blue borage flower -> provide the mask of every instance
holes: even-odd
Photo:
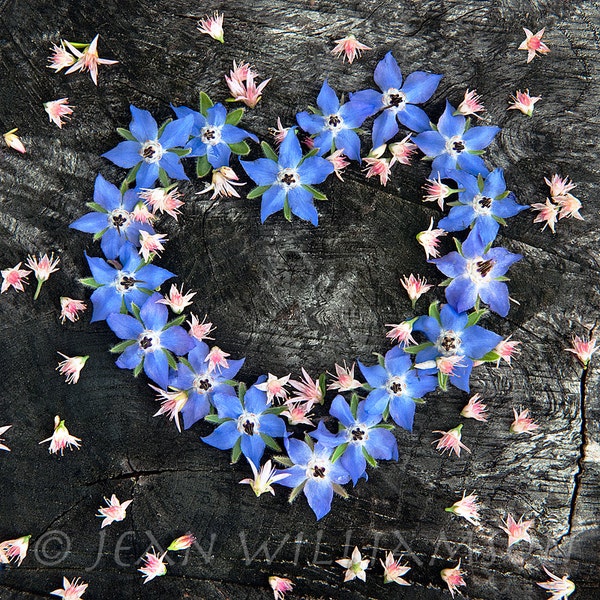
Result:
[[[219,103],[214,105],[206,93],[200,93],[200,112],[184,107],[171,106],[178,118],[182,119],[190,115],[194,121],[191,133],[192,138],[187,142],[185,148],[191,150],[189,157],[198,157],[196,168],[199,178],[207,175],[211,168],[216,169],[229,165],[231,154],[246,155],[251,151],[244,139],[249,138],[258,143],[258,138],[253,134],[236,126],[244,115],[244,109],[240,108],[228,113],[225,107]]]
[[[414,105],[423,103],[431,98],[438,86],[442,76],[421,71],[416,71],[409,75],[403,83],[402,72],[390,51],[378,64],[374,73],[374,81],[382,91],[370,90],[363,90],[350,95],[351,101],[366,105],[370,110],[370,115],[383,111],[374,121],[372,134],[373,140],[373,147],[377,148],[395,136],[399,130],[397,120],[412,131],[421,132],[430,129],[430,119],[422,109]]]
[[[459,114],[455,115],[455,110],[450,103],[446,100],[446,108],[439,120],[436,129],[429,131],[424,131],[416,136],[412,140],[429,159],[433,159],[430,180],[440,176],[444,178],[448,176],[448,171],[459,168],[476,176],[481,174],[486,176],[489,172],[479,154],[490,144],[500,128],[492,126],[482,126],[470,127],[470,120]]]
[[[334,491],[343,497],[347,497],[347,493],[342,486],[350,481],[351,477],[340,461],[332,461],[332,448],[319,442],[315,443],[307,436],[304,441],[292,438],[285,441],[290,467],[279,471],[279,474],[284,473],[289,476],[277,483],[281,485],[294,488],[290,496],[290,502],[294,500],[300,492],[304,494],[318,521],[330,511]]]
[[[212,400],[216,394],[233,396],[235,402],[236,393],[232,385],[226,383],[235,377],[246,359],[234,360],[228,360],[228,368],[220,368],[210,369],[207,359],[210,350],[207,344],[197,340],[195,346],[189,353],[186,358],[180,360],[177,370],[171,371],[169,381],[169,388],[178,390],[187,391],[188,399],[181,412],[184,422],[184,429],[189,428],[208,414],[212,405]]]
[[[282,408],[273,407],[269,406],[266,393],[256,388],[256,384],[260,384],[267,380],[263,375],[246,392],[244,384],[238,384],[238,396],[232,396],[228,393],[215,393],[213,403],[217,410],[218,415],[208,415],[206,419],[220,424],[211,435],[200,438],[206,443],[222,450],[232,449],[232,462],[236,462],[242,454],[258,468],[260,464],[260,460],[267,445],[277,451],[282,451],[273,438],[284,438],[288,435],[286,429],[284,421],[275,414],[281,412]]]
[[[506,185],[502,168],[496,168],[484,178],[481,174],[474,176],[463,171],[451,170],[447,171],[447,177],[455,180],[462,189],[458,195],[458,201],[450,203],[453,205],[448,215],[439,221],[438,226],[446,231],[460,231],[471,226],[475,235],[486,245],[495,239],[499,229],[500,224],[506,225],[505,219],[513,216],[530,207],[518,204],[513,193],[506,190]]]
[[[107,259],[116,259],[126,241],[132,243],[136,248],[140,246],[139,236],[142,230],[152,234],[156,233],[149,224],[139,222],[134,219],[132,213],[136,205],[141,202],[135,190],[128,190],[123,195],[118,188],[104,179],[102,175],[98,175],[95,181],[93,202],[86,204],[95,211],[88,213],[75,221],[68,227],[87,233],[94,234],[94,239],[101,239],[101,248]]]
[[[91,296],[93,307],[91,322],[104,320],[112,313],[124,312],[131,309],[132,303],[142,307],[154,290],[167,280],[175,276],[175,274],[163,268],[146,264],[132,244],[126,241],[119,254],[119,260],[109,264],[102,258],[85,255],[93,277],[80,280],[84,284],[96,289]]]
[[[510,306],[508,286],[504,282],[509,280],[504,276],[510,266],[521,259],[522,255],[512,253],[502,247],[490,248],[482,243],[476,235],[472,232],[462,246],[455,238],[458,251],[451,252],[443,257],[428,261],[435,264],[441,272],[449,278],[446,283],[445,295],[448,303],[459,312],[463,312],[475,307],[479,299],[488,305],[491,310],[504,317],[508,314]]]
[[[436,372],[436,358],[457,358],[457,362],[450,375],[438,371],[438,378],[441,389],[446,389],[448,377],[453,386],[469,393],[469,380],[474,360],[494,361],[498,359],[498,355],[492,352],[502,339],[502,337],[476,324],[487,311],[482,310],[471,313],[458,312],[447,303],[439,311],[436,303],[430,305],[429,316],[420,316],[413,326],[413,331],[421,331],[429,341],[419,345],[405,348],[405,351],[416,355],[416,367],[424,373]]]
[[[159,177],[164,186],[169,184],[168,177],[179,180],[188,180],[180,161],[182,157],[190,153],[189,149],[182,148],[188,141],[194,123],[192,115],[168,123],[159,129],[157,123],[148,111],[139,109],[131,104],[130,109],[132,116],[129,130],[118,128],[118,133],[127,140],[119,143],[116,147],[102,155],[120,167],[132,169],[126,178],[125,184],[135,181],[138,188],[151,188]]]
[[[304,157],[294,128],[290,128],[280,146],[279,157],[265,141],[261,145],[266,158],[240,163],[248,175],[258,186],[248,193],[247,198],[251,199],[262,195],[261,218],[262,223],[271,215],[283,209],[286,219],[291,220],[292,213],[304,220],[309,220],[313,225],[318,226],[318,215],[312,199],[326,199],[326,197],[311,186],[322,182],[334,171],[333,165],[327,160],[315,155],[319,150],[314,149]]]
[[[317,105],[321,112],[320,115],[313,110],[314,114],[307,112],[301,112],[296,115],[296,119],[301,128],[313,136],[315,147],[319,149],[318,155],[322,156],[329,152],[333,152],[337,149],[342,150],[348,158],[361,162],[360,153],[360,139],[355,131],[372,112],[369,106],[355,102],[347,102],[341,106],[338,97],[325,79],[317,99]]]
[[[123,314],[113,313],[107,316],[107,323],[116,336],[125,341],[110,349],[114,353],[121,353],[115,364],[121,369],[133,369],[135,377],[141,372],[142,368],[148,377],[164,390],[168,387],[169,367],[176,368],[177,364],[171,352],[178,356],[184,355],[194,347],[194,341],[180,325],[184,319],[184,315],[168,323],[169,309],[158,301],[164,299],[160,293],[154,293],[140,309],[133,303],[131,309],[135,317]]]
[[[416,405],[415,401],[421,398],[427,393],[433,391],[437,386],[436,378],[426,373],[418,373],[413,367],[410,356],[406,354],[402,346],[396,346],[386,353],[385,357],[379,356],[379,364],[367,367],[358,361],[361,372],[373,389],[369,392],[365,402],[365,409],[368,414],[380,415],[389,413],[394,421],[402,428],[412,431]]]
[[[335,417],[340,422],[340,430],[335,435],[326,429],[323,421],[319,421],[318,430],[309,434],[326,446],[336,449],[332,457],[334,461],[338,459],[342,465],[350,475],[355,486],[364,473],[368,462],[371,466],[377,467],[376,459],[389,460],[398,460],[398,451],[396,439],[389,429],[394,427],[392,425],[380,424],[382,417],[381,413],[371,414],[365,410],[366,401],[358,402],[358,394],[353,394],[350,406],[341,395],[337,395],[332,402],[329,414]]]

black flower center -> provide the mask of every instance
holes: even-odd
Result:
[[[139,342],[140,347],[145,350],[149,348],[153,345],[153,339],[147,336],[144,336]]]
[[[242,427],[244,431],[247,435],[253,435],[254,433],[255,426],[254,422],[250,420],[246,420],[243,424]]]
[[[287,174],[284,174],[281,181],[285,184],[287,185],[291,185],[295,183],[296,181],[294,175],[290,173],[285,173]]]
[[[396,394],[401,393],[403,389],[402,384],[398,382],[394,382],[390,387],[392,393]]]
[[[118,229],[124,225],[126,224],[127,220],[124,216],[120,214],[117,214],[112,217],[113,225]]]
[[[476,268],[477,272],[482,276],[480,277],[486,277],[494,266],[494,262],[491,258],[487,260],[481,260],[476,263]]]
[[[143,150],[142,155],[144,159],[151,159],[155,156],[156,152],[155,148],[149,145],[150,146],[146,146]]]
[[[399,94],[391,94],[389,97],[389,105],[394,107],[398,106],[404,102],[404,97]]]
[[[441,339],[440,345],[446,352],[450,352],[457,349],[458,345],[457,346],[457,341],[456,336],[446,335]]]
[[[196,382],[196,384],[199,389],[206,391],[210,389],[212,387],[210,381],[207,379],[202,379]]]
[[[341,123],[341,119],[336,115],[331,115],[328,122],[329,126],[334,127],[338,127]]]
[[[215,139],[215,131],[211,129],[207,129],[204,133],[204,138],[207,140],[211,140]]]
[[[478,201],[479,206],[486,209],[490,208],[492,203],[492,198],[483,196],[485,197],[481,197]]]
[[[465,146],[463,141],[459,140],[454,142],[452,146],[453,150],[457,153],[460,153],[465,150]]]
[[[353,441],[361,441],[363,440],[365,435],[365,431],[361,428],[360,427],[356,427],[356,428],[351,430],[351,433]]]
[[[132,276],[123,276],[119,282],[121,287],[126,290],[129,289],[135,285],[136,281],[134,277]]]
[[[313,476],[316,478],[325,478],[325,467],[316,465],[313,468]]]

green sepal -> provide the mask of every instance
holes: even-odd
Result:
[[[439,371],[438,372],[438,384],[441,390],[443,391],[447,391],[448,385],[448,375],[444,374]]]
[[[501,200],[505,198],[511,193],[509,190],[505,190],[505,192],[504,192],[495,198],[493,199],[496,200]]]
[[[510,279],[508,277],[504,276],[497,276],[499,277],[495,277],[494,280],[504,282],[510,281]]]
[[[453,240],[457,249],[458,253],[462,256],[464,256],[462,247],[462,243],[457,239],[459,238],[454,237]]]
[[[326,373],[322,373],[319,377],[318,382],[321,393],[321,404],[324,404],[324,401],[327,389],[326,382]]]
[[[493,219],[503,226],[506,226],[507,224],[506,220],[505,219],[501,217],[496,215],[492,215]]]
[[[369,454],[364,445],[362,447],[362,453],[369,465],[375,468],[378,466],[376,460]]]
[[[163,187],[167,187],[170,183],[170,179],[168,175],[164,169],[163,168],[159,168],[159,175],[158,173],[160,183]]]
[[[253,199],[258,197],[265,193],[265,192],[273,186],[258,186],[250,190],[246,196],[247,199]]]
[[[290,503],[292,503],[295,499],[303,490],[307,480],[306,480],[302,482],[291,491],[288,501]]]
[[[343,498],[347,499],[349,496],[345,489],[341,485],[336,483],[332,483],[332,487],[334,492],[339,495]]]
[[[416,345],[404,347],[404,351],[409,354],[416,354],[425,349],[434,345],[432,342],[424,342],[424,343]]]
[[[172,118],[168,118],[162,123],[158,130],[157,134],[157,138],[160,138],[165,129],[167,125],[173,121],[173,119]]]
[[[389,403],[388,403],[382,413],[382,419],[385,421],[387,421],[389,417],[390,413],[390,407]]]
[[[365,382],[365,383],[362,384],[361,387],[368,392],[369,392],[376,388],[374,388],[369,384]]]
[[[479,360],[483,362],[496,362],[501,358],[499,354],[493,350],[487,353],[480,359]]]
[[[372,428],[382,428],[391,431],[395,430],[396,428],[394,425],[385,423],[381,423],[377,425]]]
[[[473,326],[473,325],[477,324],[482,317],[488,312],[487,309],[480,309],[474,311],[468,315],[468,320],[466,326],[467,327]]]
[[[447,287],[453,280],[453,278],[449,277],[444,280],[439,284],[437,285],[440,287]]]
[[[235,126],[240,122],[244,114],[244,108],[237,108],[226,115],[225,123],[230,125]]]
[[[290,222],[291,222],[292,218],[291,208],[289,204],[289,201],[287,195],[286,196],[284,200],[284,205],[283,210],[285,219]]]
[[[262,433],[259,434],[261,438],[268,447],[277,452],[281,452],[282,450],[281,448],[274,439],[270,436],[266,434]]]
[[[124,296],[122,296],[120,309],[120,313],[123,314],[129,314],[129,312],[127,308]]]
[[[238,387],[238,397],[241,403],[243,404],[244,399],[247,389],[247,385],[243,382],[239,382]]]
[[[187,359],[187,358],[182,356],[180,357],[179,358],[179,362],[187,367],[192,371],[194,371],[194,369],[191,364]],[[223,383],[228,383],[227,381]]]
[[[468,153],[474,155],[480,156],[484,154],[485,154],[486,151],[484,150],[469,150]]]
[[[301,187],[307,191],[312,194],[313,197],[317,200],[328,200],[327,196],[315,188],[310,185],[306,184],[301,184]]]
[[[142,370],[144,361],[142,360],[141,362],[137,364],[133,370],[133,375],[134,377],[138,377]]]
[[[142,163],[141,162],[136,165],[130,169],[121,187],[125,184],[128,186],[135,180]]]
[[[237,155],[244,156],[248,155],[250,152],[250,147],[247,142],[243,141],[237,143],[229,144],[228,145],[232,153]]]
[[[349,445],[349,443],[347,442],[336,447],[331,457],[330,456],[330,461],[333,463],[337,461],[343,454]]]
[[[307,159],[309,158],[317,155],[320,149],[318,148],[314,148],[309,151],[309,152],[302,156],[302,157],[298,165],[299,166]]]
[[[137,305],[137,304],[132,302],[131,305],[131,309],[130,307],[131,312],[138,321],[141,321],[140,309]]]
[[[130,141],[134,141],[136,142],[138,141],[133,135],[130,131],[124,128],[118,127],[116,130],[118,134],[126,140]]]
[[[357,408],[358,410],[359,399],[358,394],[354,392],[351,397],[350,408],[352,416],[356,419],[357,417]]]
[[[108,230],[109,229],[108,227],[98,232],[94,233],[93,238],[94,241],[96,241],[100,239]]]
[[[204,417],[205,421],[219,425],[231,419],[221,418],[216,414],[209,414]]]
[[[93,277],[89,277],[87,278],[83,278],[79,279],[79,283],[80,283],[85,286],[88,287],[95,289],[102,287],[102,284],[98,283]]]
[[[305,443],[308,445],[312,452],[313,450],[314,452],[314,440],[308,434],[305,434],[304,439]]]
[[[126,348],[136,343],[136,340],[130,340],[125,340],[117,344],[109,349],[109,352],[115,354],[119,354],[123,352]]]
[[[284,405],[280,405],[282,406],[272,406],[264,411],[264,414],[272,414],[279,415],[286,410],[287,407]]]
[[[168,350],[164,348],[162,348],[163,353],[165,354],[170,368],[171,368],[176,371],[178,368],[178,364],[175,358],[172,353]]]
[[[85,49],[89,47],[90,45],[90,43],[83,43],[69,42],[70,45],[78,49]]]
[[[433,301],[429,306],[428,315],[433,318],[439,323],[441,322],[440,318],[441,320],[439,309],[439,302],[437,301]]]
[[[277,155],[273,149],[267,142],[263,141],[260,145],[262,150],[265,157],[276,162],[278,162],[279,159]]]
[[[206,93],[201,91],[199,95],[199,106],[201,114],[206,117],[207,112],[209,108],[211,108],[214,104],[210,97]]]
[[[86,206],[93,210],[97,212],[108,214],[108,211],[103,207],[99,204],[95,202],[88,202],[87,201]]]
[[[240,457],[242,452],[241,447],[241,438],[242,437],[238,438],[232,449],[231,458],[231,463],[233,464],[237,463]]]
[[[176,326],[183,325],[181,324],[185,321],[186,317],[185,315],[180,315],[180,316],[170,321],[164,326],[163,330],[165,330],[171,327]]]
[[[378,363],[381,367],[385,368],[385,357],[379,353],[372,353],[377,357]]]
[[[196,163],[196,173],[198,178],[204,178],[212,169],[212,167],[208,161],[207,156],[205,155],[197,158]]]
[[[274,456],[273,459],[278,463],[284,466],[290,467],[294,466],[294,464],[289,458],[289,457],[282,455],[277,455],[279,456]]]
[[[467,117],[465,121],[465,126],[463,132],[464,133],[470,129],[472,122],[471,118],[469,117]]]
[[[480,192],[483,192],[485,182],[483,177],[480,172],[477,177],[477,182],[478,188]]]
[[[184,157],[190,154],[192,150],[190,149],[192,148],[173,148],[168,151],[175,154],[180,157]]]

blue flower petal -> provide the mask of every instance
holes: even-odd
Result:
[[[361,142],[359,136],[351,129],[342,129],[337,135],[335,141],[336,149],[343,149],[343,152],[349,159],[361,162],[360,151]]]
[[[289,190],[288,197],[291,212],[301,219],[311,222],[314,226],[318,226],[318,214],[313,202],[313,197],[311,193],[301,187],[297,187]]]
[[[191,134],[191,131],[194,124],[194,119],[192,115],[189,115],[181,119],[177,119],[167,124],[159,140],[160,143],[164,150],[167,150],[176,147],[183,147],[187,142]]]
[[[91,233],[91,234],[99,232],[108,227],[108,216],[106,213],[96,212],[92,212],[86,214],[69,225],[69,227],[85,233]]]
[[[285,443],[288,455],[291,460],[295,465],[299,465],[304,467],[308,465],[313,456],[313,454],[309,446],[303,441],[293,438],[287,438]]]
[[[412,362],[410,356],[399,346],[395,346],[385,354],[385,362],[386,368],[391,375],[396,376],[404,375],[412,366]]]
[[[333,173],[334,168],[330,161],[316,156],[307,158],[297,170],[301,183],[312,185],[322,183],[329,175]]]
[[[296,168],[302,157],[302,150],[297,136],[295,127],[289,129],[285,137],[280,146],[279,158],[278,163],[281,168]]]
[[[465,273],[466,267],[467,266],[466,259],[457,252],[453,251],[442,257],[437,259],[433,259],[429,261],[437,266],[437,267],[442,273],[448,277],[456,278]]]
[[[342,465],[350,475],[355,486],[366,468],[366,459],[362,451],[363,445],[361,444],[350,444],[342,456],[339,458]]]
[[[234,378],[237,374],[243,365],[246,359],[240,359],[238,360],[228,360],[229,368],[221,368],[219,372],[213,374],[216,380],[223,381],[230,380]]]
[[[208,346],[205,342],[196,340],[195,343],[195,347],[189,352],[188,356],[188,360],[194,369],[198,373],[204,373],[207,368],[207,364],[205,360],[210,350]]]
[[[324,116],[311,114],[305,111],[296,114],[296,120],[301,129],[308,133],[312,135],[322,131],[325,127]]]
[[[241,448],[242,452],[246,458],[252,461],[257,469],[260,467],[260,461],[264,453],[266,447],[265,443],[259,435],[242,435],[241,442]]]
[[[136,273],[136,278],[142,282],[141,287],[152,290],[157,288],[168,279],[175,277],[175,274],[163,268],[152,265],[146,265],[138,270]]]
[[[487,244],[484,244],[477,233],[472,229],[465,241],[462,244],[462,251],[464,256],[468,259],[472,259],[481,257]],[[462,271],[466,271],[466,261],[464,266]],[[458,275],[452,275],[455,277]]]
[[[500,127],[490,126],[477,126],[471,128],[463,134],[462,138],[465,143],[466,148],[469,150],[483,150],[489,145],[500,130]]]
[[[145,142],[149,140],[156,140],[158,129],[156,120],[154,119],[149,111],[140,109],[132,105],[131,104],[130,109],[132,120],[130,124],[130,131],[136,139],[143,144]]]
[[[486,354],[495,348],[502,339],[502,337],[495,333],[485,329],[478,325],[474,325],[465,329],[461,336],[462,344],[461,348],[466,356],[474,360],[480,359]]]
[[[333,399],[329,413],[337,419],[347,428],[351,427],[355,423],[355,419],[351,412],[350,407],[344,398],[339,394]]]
[[[392,138],[398,133],[399,129],[394,110],[388,109],[382,112],[374,121],[372,134],[373,148],[377,148]]]
[[[139,143],[135,141],[131,141],[127,140],[119,143],[116,147],[103,154],[102,157],[106,158],[118,166],[124,168],[130,168],[138,164],[143,159],[139,153],[141,147]]]
[[[470,152],[461,152],[457,157],[457,163],[460,168],[475,176],[480,174],[486,177],[489,172],[481,156],[469,153]]]
[[[186,404],[181,411],[181,415],[183,419],[184,427],[186,430],[205,417],[210,412],[210,404],[207,394],[203,394],[191,393]]]
[[[143,161],[136,175],[136,186],[139,188],[152,188],[158,177],[159,171],[159,163],[148,163]]]
[[[435,158],[432,163],[432,167],[429,179],[434,179],[439,177],[443,178],[447,178],[449,173],[455,169],[457,165],[457,158],[445,152]]]
[[[285,423],[282,419],[273,414],[265,414],[260,417],[260,432],[264,433],[274,438],[281,438],[285,437],[287,433]]]
[[[229,147],[226,143],[219,143],[219,144],[207,146],[207,157],[208,161],[214,169],[217,169],[224,166],[229,166],[231,151]]]
[[[423,332],[429,341],[434,342],[436,341],[440,334],[441,329],[440,325],[436,319],[432,317],[428,316],[420,316],[417,320],[413,325],[413,330]]]
[[[381,416],[385,410],[391,398],[391,394],[387,391],[386,387],[377,387],[368,394],[365,400],[365,410],[368,414]]]
[[[321,89],[317,98],[317,104],[325,116],[338,113],[340,107],[339,100],[334,90],[329,85],[327,80],[325,80],[322,85]]]
[[[309,505],[315,514],[317,520],[319,520],[330,512],[332,499],[333,499],[333,489],[331,483],[326,480],[318,481],[315,479],[309,479],[304,488],[304,493],[307,499]]]
[[[494,241],[499,230],[500,224],[490,215],[482,215],[477,218],[473,227],[471,235],[479,236],[478,237],[485,246],[486,245]]]
[[[200,438],[206,443],[221,450],[232,449],[237,440],[242,434],[237,429],[235,421],[228,421],[218,426],[210,435]]]
[[[439,221],[438,227],[450,232],[463,230],[469,227],[477,215],[471,205],[461,205],[452,207],[448,215]]]
[[[349,129],[355,129],[361,126],[367,117],[369,117],[372,113],[369,106],[358,102],[349,101],[342,105],[338,113],[343,120],[344,126]]]
[[[423,398],[426,394],[435,390],[438,384],[437,377],[430,376],[428,370],[419,369],[418,371],[414,370],[407,373],[406,378],[406,395],[412,398]],[[435,351],[428,360],[433,360],[438,352],[437,348],[431,347]],[[426,354],[428,349],[426,349],[421,352]]]
[[[237,419],[244,411],[237,395],[233,396],[219,393],[214,395],[213,399],[213,403],[217,410],[220,418],[226,418]]]
[[[191,149],[191,153],[187,156],[191,158],[203,156],[207,154],[208,147],[199,137],[195,137],[188,142],[185,147],[187,149]]]
[[[172,152],[166,152],[159,162],[160,167],[165,170],[170,178],[177,180],[188,180],[188,178],[181,163],[181,158],[176,154]]]
[[[141,323],[136,319],[131,316],[117,313],[113,313],[106,318],[107,323],[116,336],[123,340],[133,339],[137,339],[143,330]]]
[[[301,483],[306,480],[306,473],[305,468],[297,466],[292,467],[287,469],[278,470],[276,474],[287,474],[287,477],[277,482],[279,486],[280,485],[287,487],[295,487]]]
[[[155,351],[146,352],[144,362],[144,371],[146,375],[162,389],[167,389],[168,385],[168,378],[169,368],[167,356],[165,354],[162,350],[159,349]]]
[[[276,181],[279,170],[278,164],[272,160],[266,158],[262,158],[254,161],[239,161],[248,176],[259,186],[273,185]]]
[[[515,195],[511,192],[507,197],[501,200],[493,201],[492,206],[492,213],[503,218],[508,218],[514,216],[520,212],[529,208],[529,206],[517,203]]]
[[[331,433],[326,427],[322,420],[319,422],[316,430],[310,432],[310,436],[317,440],[322,444],[333,449],[346,442],[346,436],[344,431],[336,434]]]
[[[238,143],[248,138],[252,139],[253,141],[258,142],[258,138],[253,134],[243,129],[229,124],[222,125],[221,132],[222,140],[228,144],[233,144]]]
[[[193,120],[193,125],[191,135],[199,135],[202,128],[206,126],[206,120],[204,116],[200,113],[190,108],[184,106],[180,107],[176,107],[171,104],[171,108],[175,113],[178,119],[182,119],[188,116],[192,116]]]
[[[319,149],[318,156],[322,156],[327,153],[331,152],[333,147],[332,145],[333,141],[333,133],[330,129],[326,129],[314,138],[314,147]]]
[[[226,108],[220,103],[218,103],[213,106],[207,110],[207,123],[210,125],[219,126],[224,125],[226,120],[227,112]]]
[[[159,300],[163,299],[162,295],[158,293],[154,293],[143,306],[140,311],[140,316],[142,321],[147,329],[155,331],[161,331],[164,327],[168,320],[168,309],[166,305],[158,302]]]
[[[438,122],[438,131],[447,139],[463,134],[465,127],[466,121],[464,116],[460,115],[452,116],[456,109],[446,100],[446,107]]]
[[[465,328],[468,321],[468,315],[465,313],[456,311],[454,308],[447,304],[440,309],[440,319],[444,330],[452,330],[456,332],[461,332]]]
[[[440,133],[436,131],[425,131],[411,139],[426,156],[433,157],[440,155],[445,151],[445,147],[446,141]]]
[[[109,212],[121,207],[121,192],[115,185],[107,181],[100,173],[96,178],[94,186],[94,193],[93,197],[95,202],[99,204]],[[140,159],[139,154],[137,159],[138,163]]]
[[[510,309],[509,295],[509,291],[506,283],[498,281],[491,281],[488,285],[481,287],[479,294],[483,302],[489,305],[490,309],[502,317],[506,317]]]
[[[93,305],[93,312],[90,322],[94,322],[103,320],[113,313],[119,313],[122,302],[122,296],[118,293],[114,287],[106,285],[96,289],[92,294],[91,298]]]
[[[261,221],[263,224],[269,216],[283,209],[286,195],[285,191],[281,185],[274,185],[263,194],[261,204]]]
[[[253,385],[247,391],[244,397],[244,405],[247,412],[258,414],[264,412],[268,407],[267,393],[260,390]]]
[[[384,92],[391,88],[400,89],[402,86],[402,74],[397,62],[390,51],[385,56],[377,65],[374,74],[374,79],[379,88]]]
[[[124,230],[120,235],[116,228],[111,228],[105,232],[101,239],[101,248],[107,259],[117,259],[121,249],[127,238],[123,235]]]
[[[448,173],[448,177],[455,180],[457,183],[459,188],[464,188],[464,191],[458,193],[460,201],[466,204],[471,202],[474,197],[480,193],[478,185],[478,178],[464,171],[458,170],[454,170]]]
[[[143,353],[138,344],[133,344],[125,349],[125,351],[120,355],[115,364],[122,369],[134,369],[141,361],[143,357]]]
[[[161,345],[171,351],[178,356],[182,356],[188,353],[194,346],[194,342],[186,330],[179,326],[173,326],[162,332],[161,337]],[[148,302],[143,307],[150,303]]]
[[[366,400],[359,402],[357,410],[357,417],[356,421],[365,425],[366,427],[371,428],[378,424],[382,419],[382,415],[380,414],[369,412],[366,409]]]
[[[375,90],[370,89],[366,90],[362,90],[355,93],[350,93],[349,97],[351,102],[364,107],[367,113],[367,116],[371,116],[380,110],[383,106],[382,97],[383,99],[383,94]]]
[[[478,289],[468,276],[464,275],[455,279],[446,287],[445,294],[448,303],[452,306],[459,312],[463,312],[473,307],[476,302],[478,294]]]
[[[395,423],[401,427],[409,431],[412,431],[416,406],[415,402],[410,398],[405,397],[404,395],[400,396],[393,395],[391,399],[390,406],[390,414]]]
[[[456,387],[468,393],[470,391],[469,382],[470,375],[473,367],[473,363],[470,359],[463,358],[464,366],[459,366],[455,367],[454,372],[455,374],[450,376],[449,381]]]
[[[416,104],[421,104],[429,100],[436,90],[443,75],[432,74],[421,71],[417,71],[408,75],[402,87],[402,92],[405,94],[407,103]]]
[[[495,168],[486,178],[484,184],[482,195],[493,199],[505,192],[506,186],[503,169],[499,168]]]
[[[365,447],[371,456],[376,459],[385,460],[398,460],[398,448],[396,439],[393,433],[383,428],[374,428],[369,431],[369,439],[365,442]]]
[[[376,388],[384,386],[388,379],[388,375],[386,371],[382,366],[378,364],[371,366],[364,365],[359,361],[357,361],[362,374],[365,378],[370,386]]]
[[[400,122],[406,127],[416,132],[424,132],[430,129],[430,120],[427,114],[420,108],[411,104],[407,104],[404,109],[398,112],[397,116]]]

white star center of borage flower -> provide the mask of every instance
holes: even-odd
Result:
[[[214,380],[206,373],[204,373],[196,376],[193,382],[193,387],[194,391],[200,394],[205,394],[209,392],[214,384]]]
[[[493,268],[495,261],[491,259],[486,260],[481,257],[477,257],[477,258],[467,261],[466,271],[473,283],[480,284],[488,280],[490,273]]]
[[[162,158],[165,152],[163,148],[160,143],[156,140],[152,140],[150,141],[146,141],[142,146],[139,152],[140,155],[146,163],[154,163],[159,162]]]
[[[138,337],[138,342],[140,349],[146,352],[152,352],[160,348],[160,337],[155,331],[149,330],[144,330]]]
[[[114,209],[110,214],[109,219],[109,223],[110,227],[116,228],[118,230],[127,228],[130,222],[131,217],[129,212],[123,209]]]
[[[364,444],[368,440],[369,436],[368,429],[364,424],[355,424],[347,430],[348,441],[355,444],[360,445]]]
[[[300,179],[296,169],[289,168],[285,168],[280,170],[278,174],[277,179],[280,185],[288,189],[292,189],[298,187],[300,184]]]
[[[117,291],[122,294],[129,293],[133,289],[135,285],[138,281],[136,280],[135,273],[129,272],[120,271],[117,276],[115,286]]]
[[[404,393],[405,385],[404,378],[396,376],[390,378],[387,383],[386,386],[388,393],[394,395],[399,396]]]
[[[208,145],[214,146],[220,143],[222,138],[221,129],[222,128],[218,127],[208,125],[201,130],[200,134],[202,142]]]
[[[253,435],[258,434],[259,430],[259,420],[256,414],[247,412],[243,412],[237,419],[237,428],[239,432],[248,435]]]
[[[461,345],[461,340],[459,335],[455,332],[451,330],[442,330],[436,342],[436,345],[438,349],[443,356],[451,356],[456,354]]]
[[[326,128],[330,130],[334,133],[338,132],[344,128],[343,119],[337,114],[331,114],[325,118]]]
[[[464,141],[463,142],[462,137],[457,135],[452,137],[446,141],[446,144],[445,148],[446,152],[452,156],[456,156],[463,152],[466,149]]]
[[[313,459],[308,463],[306,473],[308,479],[314,479],[318,481],[323,481],[328,477],[329,467],[330,466],[328,461],[326,462],[322,460],[317,459]]]
[[[406,98],[405,94],[401,91],[395,88],[390,88],[383,94],[382,101],[384,107],[392,109],[396,112],[400,111],[404,109],[406,104]]]
[[[490,214],[493,200],[491,197],[485,196],[482,194],[477,194],[473,199],[472,203],[473,209],[477,215],[486,215]]]

